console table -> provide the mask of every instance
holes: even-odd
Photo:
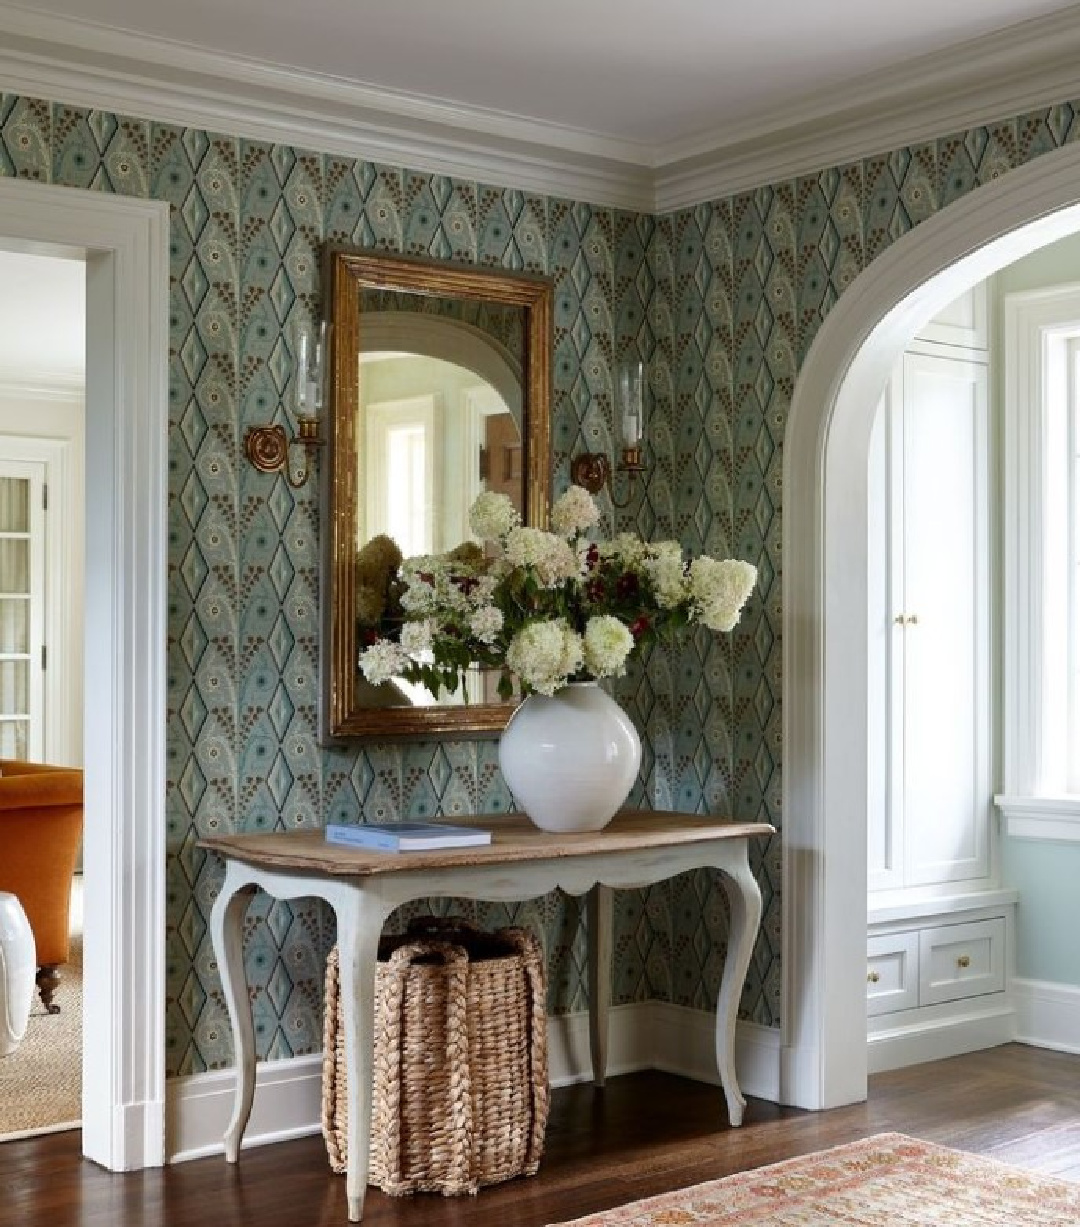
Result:
[[[349,1221],[360,1222],[368,1176],[374,1032],[374,996],[378,942],[385,921],[398,905],[424,897],[451,896],[494,901],[518,901],[561,889],[573,895],[588,894],[590,1037],[594,1081],[602,1085],[605,1075],[613,925],[612,889],[646,886],[688,870],[709,866],[720,871],[730,904],[730,931],[717,1008],[715,1053],[731,1125],[741,1124],[745,1102],[737,1083],[734,1065],[734,1036],[738,1005],[760,919],[761,895],[748,864],[748,839],[773,833],[769,824],[729,822],[669,812],[622,812],[602,831],[558,836],[538,830],[523,816],[453,817],[454,824],[472,824],[493,831],[491,845],[406,853],[375,852],[327,844],[320,830],[213,836],[199,842],[225,860],[225,880],[212,910],[211,932],[232,1027],[237,1073],[234,1111],[223,1139],[227,1161],[236,1163],[253,1102],[256,1063],[253,1025],[243,960],[243,919],[256,888],[282,900],[313,896],[325,900],[336,912],[348,1077],[347,1192]]]

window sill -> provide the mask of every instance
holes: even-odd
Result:
[[[1069,842],[1080,842],[1080,795],[1046,797],[996,796],[995,803],[1005,819],[1006,834],[1015,838]]]

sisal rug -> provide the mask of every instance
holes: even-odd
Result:
[[[81,1116],[82,1029],[83,993],[81,932],[72,935],[72,961],[60,968],[61,982],[54,999],[62,1008],[59,1014],[47,1015],[36,991],[26,1032],[16,1051],[0,1060],[0,1142],[38,1133],[55,1132],[79,1127]]]
[[[897,1134],[882,1135],[655,1197],[575,1220],[572,1227],[759,1227],[1076,1227],[1080,1222],[1080,1185],[1012,1168],[994,1160],[950,1150]]]

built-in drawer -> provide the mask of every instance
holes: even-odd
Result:
[[[919,1004],[918,996],[919,988],[919,935],[917,931],[870,936],[867,945],[867,1013],[872,1016],[915,1007]]]
[[[919,1001],[921,1005],[930,1005],[1004,990],[1005,952],[1005,922],[1002,917],[924,929],[919,932]]]

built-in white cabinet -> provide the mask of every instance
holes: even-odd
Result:
[[[985,287],[977,287],[927,325],[897,362],[877,415],[870,451],[869,762],[868,866],[869,914],[867,993],[871,1053],[882,1037],[907,1037],[870,1066],[879,1069],[957,1050],[956,1011],[999,1014],[1005,998],[1013,903],[998,888],[993,822],[990,516],[990,415]],[[909,1044],[910,1033],[949,1035],[944,1049]]]
[[[989,877],[989,832],[991,815],[990,724],[989,432],[987,350],[964,346],[946,346],[916,339],[897,365],[884,395],[872,442],[870,484],[872,503],[870,645],[871,661],[871,791],[869,889],[898,889]]]

